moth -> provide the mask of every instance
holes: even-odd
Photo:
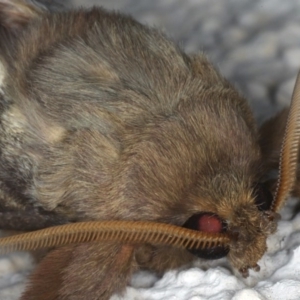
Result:
[[[299,138],[299,88],[298,84],[290,112],[285,110],[258,128],[247,102],[202,54],[188,55],[159,31],[140,24],[128,16],[98,8],[59,11],[53,11],[22,0],[0,1],[0,190],[1,228],[33,232],[0,240],[0,250],[29,249],[44,247],[51,248],[36,268],[21,299],[109,299],[113,293],[122,293],[132,273],[141,268],[161,273],[190,263],[199,257],[203,259],[215,259],[227,256],[230,263],[246,277],[250,268],[259,271],[258,261],[267,250],[266,238],[275,231],[279,211],[290,191],[297,195],[296,180]],[[277,188],[275,179],[270,176],[274,169],[280,171]]]

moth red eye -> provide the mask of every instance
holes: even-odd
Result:
[[[195,214],[187,220],[183,226],[184,227],[189,228],[195,230],[206,232],[211,232],[218,233],[226,231],[226,223],[219,218],[216,214],[203,212],[205,213],[203,213]]]
[[[266,185],[267,184],[261,183],[259,183],[255,185],[254,189],[255,203],[257,207],[260,211],[265,211],[270,210],[273,200],[273,196],[272,194]]]
[[[204,232],[219,233],[227,231],[227,226],[225,222],[219,217],[215,214],[207,212],[203,213],[196,214],[191,217],[184,223],[183,227],[195,230]],[[204,249],[188,249],[191,253],[201,258],[208,259],[216,259],[224,257],[228,254],[230,248],[221,247],[216,247]]]

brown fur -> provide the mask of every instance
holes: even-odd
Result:
[[[277,226],[266,214],[256,209],[253,185],[261,181],[269,167],[265,160],[265,145],[261,149],[257,127],[247,103],[202,55],[189,56],[157,30],[143,26],[129,17],[97,8],[60,13],[42,13],[29,19],[16,37],[4,30],[0,54],[4,78],[1,86],[0,146],[1,152],[0,165],[1,203],[8,210],[40,209],[70,221],[116,219],[149,220],[182,225],[189,217],[200,212],[213,212],[227,222],[229,231],[239,232],[239,237],[228,256],[232,265],[242,271],[254,267],[266,250],[266,238]],[[113,292],[121,292],[136,265],[161,272],[190,262],[195,258],[186,251],[148,246],[134,247],[109,243],[84,245],[58,249],[48,254],[37,269],[22,299],[40,299],[44,289],[52,290],[47,299],[108,299]]]
[[[113,292],[122,292],[127,284],[131,274],[136,268],[133,258],[133,246],[107,244],[103,245],[96,243],[83,244],[82,245],[65,247],[52,251],[45,257],[37,268],[32,277],[32,284],[22,297],[22,300],[36,300],[43,299],[47,300],[60,299],[70,299],[74,300],[87,299],[108,299]],[[109,252],[109,256],[105,255]]]

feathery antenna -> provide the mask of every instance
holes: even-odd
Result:
[[[278,212],[285,202],[290,192],[294,185],[296,179],[296,175],[298,162],[299,145],[300,131],[300,73],[299,71],[296,81],[293,93],[291,104],[284,136],[281,151],[279,169],[279,173],[280,175],[277,184],[277,189],[275,195],[274,201],[272,205],[271,210],[275,212]]]
[[[193,249],[201,249],[210,248],[218,246],[228,246],[230,239],[228,235],[219,233],[209,233],[188,229],[173,225],[161,223],[134,221],[92,221],[90,222],[81,222],[57,226],[52,227],[32,232],[6,237],[0,239],[0,253],[2,254],[13,251],[37,250],[35,249],[54,247],[87,242],[102,241],[115,241],[129,243],[133,244],[146,243],[157,245],[168,245],[180,248]]]

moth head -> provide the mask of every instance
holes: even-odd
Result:
[[[192,252],[202,258],[213,259],[227,255],[232,265],[238,269],[244,277],[248,277],[248,269],[252,268],[256,270],[260,270],[257,262],[267,250],[266,243],[266,238],[276,230],[279,217],[278,213],[285,202],[294,185],[296,177],[299,147],[300,105],[300,80],[298,75],[294,90],[290,109],[282,145],[279,166],[279,177],[277,183],[277,188],[273,196],[267,183],[254,183],[252,187],[252,191],[250,195],[244,195],[245,198],[249,198],[248,204],[242,205],[238,202],[230,208],[226,207],[226,211],[230,211],[230,216],[226,215],[220,207],[217,213],[207,212],[192,216],[184,225],[185,227],[201,231],[221,233],[230,237],[230,241],[229,246],[225,244],[214,248],[200,249],[192,249]]]
[[[248,269],[253,268],[258,269],[257,262],[266,250],[266,240],[268,236],[276,230],[278,215],[270,210],[274,199],[266,184],[262,183],[255,183],[253,187],[249,189],[251,193],[236,193],[237,197],[243,197],[243,201],[225,201],[222,205],[218,205],[216,212],[202,212],[191,216],[185,223],[183,227],[208,233],[215,234],[228,235],[231,241],[230,244],[218,245],[209,248],[199,249],[189,249],[191,253],[203,259],[217,259],[223,257],[228,256],[232,266],[239,270],[244,276],[248,276]]]

